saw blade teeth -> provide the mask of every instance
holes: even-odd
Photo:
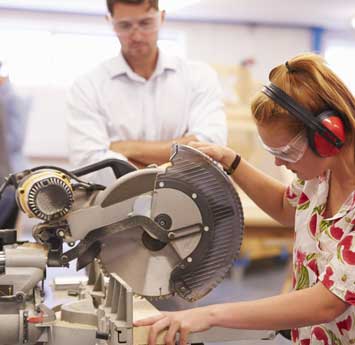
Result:
[[[157,301],[166,300],[173,296],[173,294],[169,294],[160,296],[146,296],[144,295],[136,294],[139,298],[144,299],[145,299],[152,302]]]

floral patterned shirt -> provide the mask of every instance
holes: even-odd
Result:
[[[324,324],[291,330],[293,344],[303,345],[315,344],[328,345],[340,345],[355,344],[355,227],[355,191],[351,193],[347,199],[336,214],[330,218],[324,217],[329,187],[330,171],[324,176],[308,181],[296,179],[287,189],[287,199],[292,206],[296,207],[295,228],[295,240],[293,256],[293,285],[295,290],[307,288],[321,282],[334,294],[351,305],[344,313],[331,322]]]

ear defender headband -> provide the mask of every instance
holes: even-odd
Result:
[[[309,111],[299,104],[286,93],[271,82],[269,85],[263,87],[262,92],[280,106],[286,110],[292,115],[302,122],[306,126],[309,145],[315,154],[321,157],[328,157],[336,155],[344,144],[345,140],[345,128],[344,121],[339,113],[334,110],[328,110],[318,114],[314,114]]]

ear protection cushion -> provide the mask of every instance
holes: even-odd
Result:
[[[267,86],[264,86],[262,92],[299,120],[306,126],[309,145],[315,154],[321,157],[329,157],[338,153],[345,142],[346,130],[348,126],[347,118],[342,114],[334,110],[325,111],[318,115],[313,114],[295,101],[289,95],[272,83]]]
[[[308,130],[308,137],[310,146],[315,153],[321,157],[330,157],[336,155],[340,151],[340,147],[336,147],[336,146],[325,139],[324,136],[326,133],[322,136],[318,131]],[[346,134],[344,123],[339,115],[331,111],[325,111],[317,116],[317,120],[325,127],[330,131],[343,143],[345,142]]]

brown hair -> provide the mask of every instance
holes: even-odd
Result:
[[[322,57],[315,54],[310,53],[297,56],[287,62],[272,69],[269,75],[270,81],[280,88],[290,96],[297,102],[314,114],[318,114],[326,110],[333,109],[342,114],[346,119],[348,123],[348,132],[351,132],[351,139],[354,140],[355,136],[355,99],[351,93],[345,85],[327,65]],[[263,125],[270,124],[277,120],[281,119],[289,129],[295,133],[304,128],[304,124],[289,113],[260,91],[253,101],[251,106],[253,115],[258,125]]]
[[[111,15],[113,15],[113,9],[115,4],[118,3],[122,3],[135,5],[139,5],[145,3],[146,1],[149,3],[150,7],[155,9],[158,10],[159,10],[159,0],[106,0],[107,6],[107,8]]]

